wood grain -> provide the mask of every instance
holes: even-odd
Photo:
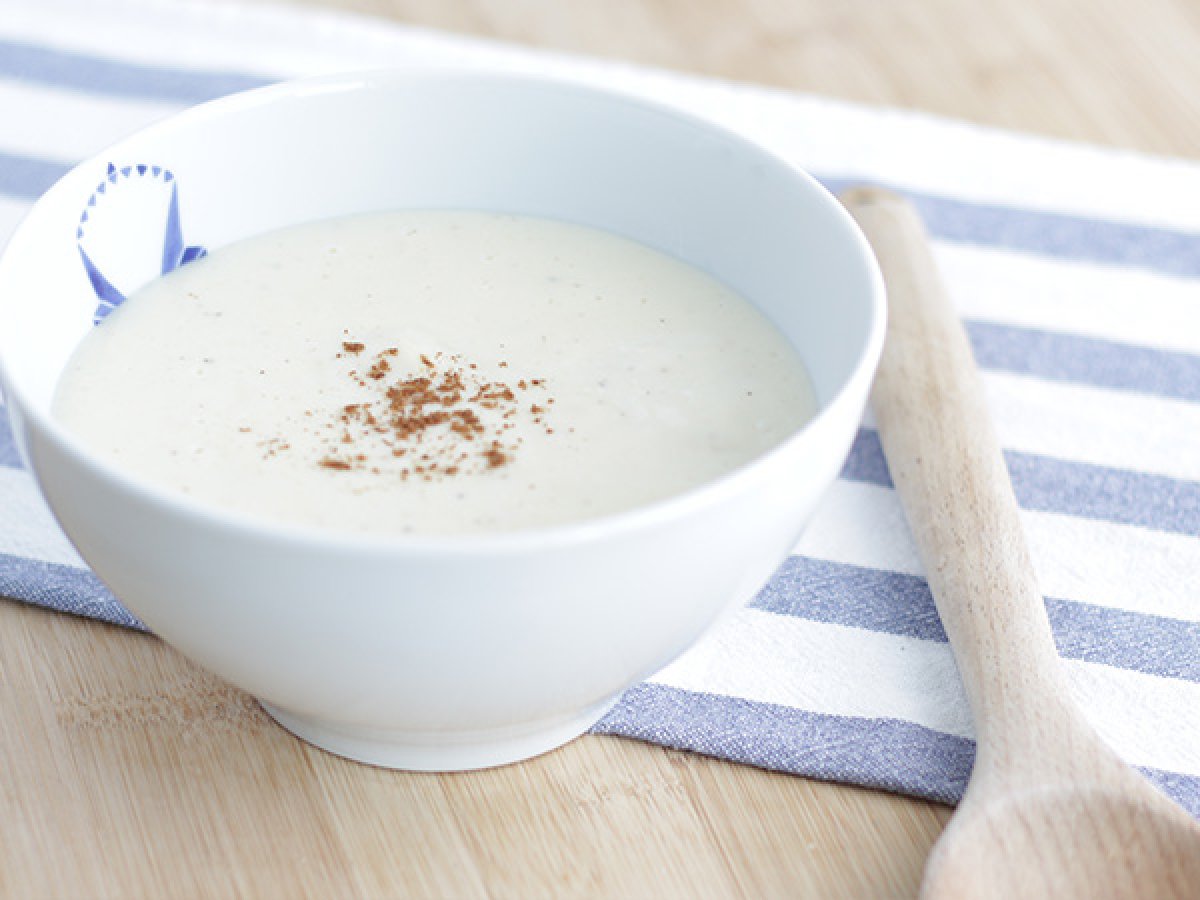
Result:
[[[816,783],[611,738],[587,738],[535,761],[502,769],[454,776],[400,774],[347,762],[298,742],[272,724],[249,698],[188,663],[153,637],[0,601],[0,754],[6,769],[0,804],[0,897],[166,898],[171,897],[636,897],[907,896],[915,890],[922,858],[940,829],[946,810],[889,795]]]
[[[9,897],[647,897],[909,897],[916,893],[923,860],[950,812],[943,807],[878,793],[782,776],[627,741],[588,737],[544,758],[501,770],[460,776],[402,775],[347,763],[300,744],[270,724],[249,699],[198,670],[153,638],[0,601],[0,896]],[[909,106],[989,123],[1155,151],[1196,155],[1200,148],[1200,9],[1193,0],[1016,0],[988,5],[965,0],[843,0],[576,0],[308,0],[314,3],[541,46],[622,58],[872,102]]]
[[[1200,2],[1192,0],[1022,0],[983,3],[972,0],[616,0],[376,0],[289,0],[291,4],[337,8],[549,48],[613,57],[721,77],[771,84],[869,103],[915,108],[976,122],[1175,155],[1200,156]]]

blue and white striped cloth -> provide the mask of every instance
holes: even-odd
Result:
[[[30,203],[73,163],[126,133],[195,102],[284,77],[353,68],[452,64],[549,73],[650,96],[724,123],[816,173],[832,186],[861,180],[890,185],[914,198],[935,240],[936,256],[970,332],[1010,467],[1059,647],[1079,699],[1095,724],[1120,753],[1198,816],[1200,803],[1200,165],[1017,136],[921,116],[521,49],[332,15],[179,3],[10,0],[0,23],[0,236],[7,236]],[[949,652],[869,418],[843,472],[794,555],[753,603],[682,659],[631,692],[597,729],[786,771],[952,801],[962,792],[973,754],[969,716]],[[48,515],[5,430],[0,429],[0,594],[127,625],[137,624],[86,570]]]

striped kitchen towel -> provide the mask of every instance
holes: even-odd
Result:
[[[0,237],[7,236],[25,210],[70,165],[125,134],[188,105],[284,77],[365,67],[451,65],[546,73],[629,91],[717,120],[815,173],[833,187],[860,180],[891,186],[914,199],[935,241],[935,252],[973,342],[1023,513],[1056,638],[1079,699],[1096,726],[1123,756],[1198,816],[1200,804],[1200,165],[1013,135],[911,114],[541,52],[326,14],[135,0],[8,0],[0,24]],[[755,601],[676,663],[630,692],[597,729],[786,771],[953,801],[963,789],[972,758],[971,724],[952,659],[884,463],[876,431],[867,418],[842,473],[799,546]],[[137,624],[90,574],[56,527],[16,455],[10,434],[0,427],[0,595],[128,625]]]

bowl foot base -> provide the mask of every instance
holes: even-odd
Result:
[[[261,701],[262,707],[277,723],[296,736],[321,749],[349,759],[381,767],[412,771],[439,772],[465,771],[499,766],[527,759],[557,748],[583,734],[611,708],[617,698],[611,698],[576,714],[506,727],[470,732],[427,733],[349,726],[293,714]]]

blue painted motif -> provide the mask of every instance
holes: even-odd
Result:
[[[81,214],[76,236],[81,260],[99,303],[94,315],[94,322],[98,324],[127,298],[99,268],[105,261],[94,261],[83,246],[84,227],[89,221],[89,211],[97,207],[97,199],[106,195],[110,198],[117,193],[116,187],[123,179],[150,178],[170,186],[170,191],[163,228],[160,274],[165,275],[185,264],[205,256],[207,252],[203,246],[184,244],[179,207],[177,184],[173,173],[159,166],[140,164],[118,168],[110,162],[105,178],[94,191]]]

